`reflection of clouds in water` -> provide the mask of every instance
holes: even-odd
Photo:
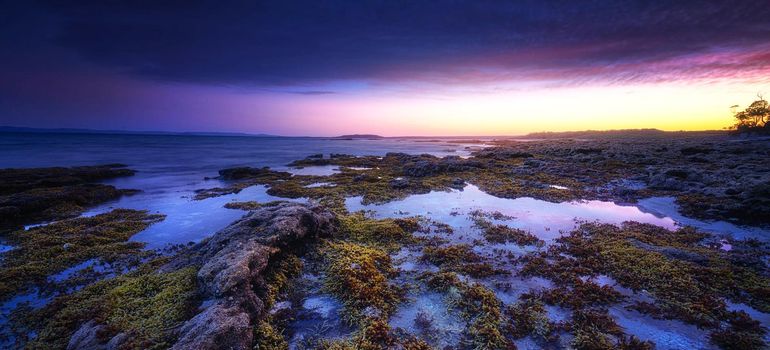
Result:
[[[738,226],[725,221],[703,221],[686,217],[680,214],[678,210],[678,206],[673,197],[653,197],[639,200],[637,205],[644,211],[660,216],[666,216],[670,217],[678,223],[682,225],[691,226],[710,233],[719,234],[727,234],[738,239],[745,239],[752,238],[767,241],[770,237],[770,231],[754,227],[742,226]]]
[[[83,216],[91,216],[107,212],[115,208],[123,208],[143,210],[166,215],[164,220],[151,226],[132,237],[132,240],[147,242],[149,248],[157,248],[170,244],[197,242],[213,234],[244,215],[244,211],[224,208],[225,204],[232,201],[249,201],[266,202],[282,199],[266,194],[266,186],[251,186],[236,194],[214,197],[201,200],[191,200],[192,192],[176,191],[148,193],[140,193],[136,195],[123,197],[117,201],[101,205],[86,212]],[[305,201],[305,199],[285,199],[292,201]]]
[[[579,201],[555,203],[529,198],[508,199],[495,197],[485,193],[473,185],[467,185],[463,191],[454,190],[447,192],[436,191],[426,194],[417,194],[401,200],[378,205],[362,205],[360,197],[347,198],[346,205],[350,211],[371,210],[378,217],[396,217],[422,215],[434,220],[448,224],[461,233],[472,231],[473,222],[468,215],[471,211],[480,210],[487,212],[498,211],[502,214],[515,217],[515,219],[503,222],[509,226],[529,231],[543,239],[552,239],[559,236],[559,231],[568,231],[576,227],[576,220],[587,221],[597,221],[618,224],[628,220],[654,224],[671,229],[677,228],[675,221],[668,217],[659,217],[642,211],[634,206],[622,206],[611,202],[595,201]]]

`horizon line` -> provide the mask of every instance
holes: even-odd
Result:
[[[234,137],[272,137],[295,138],[358,138],[362,139],[381,138],[389,138],[393,139],[400,138],[509,138],[524,137],[536,134],[560,134],[579,133],[626,132],[639,131],[669,133],[692,133],[715,132],[727,132],[727,129],[679,130],[666,130],[655,128],[604,129],[592,129],[557,131],[536,131],[520,134],[498,135],[408,135],[388,136],[370,133],[350,133],[331,136],[291,135],[283,135],[260,132],[218,131],[178,131],[156,130],[116,129],[66,128],[44,128],[4,125],[0,125],[0,133],[10,133],[14,132],[29,133],[109,134],[175,136],[211,136]]]

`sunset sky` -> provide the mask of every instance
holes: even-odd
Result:
[[[562,1],[227,1],[31,1],[5,1],[0,12],[0,126],[181,131],[216,131],[321,136],[355,133],[390,135],[513,135],[536,131],[636,128],[675,130],[719,129],[731,124],[730,105],[747,106],[760,92],[770,96],[770,5],[763,1]]]

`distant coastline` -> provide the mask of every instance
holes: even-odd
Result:
[[[656,129],[628,129],[604,130],[558,131],[554,132],[548,131],[536,132],[520,135],[507,135],[485,136],[470,135],[460,136],[385,136],[374,134],[348,134],[336,136],[289,136],[258,133],[224,132],[189,132],[153,131],[108,130],[77,128],[39,128],[4,126],[0,126],[0,133],[36,133],[69,134],[122,135],[147,135],[170,136],[215,136],[238,137],[263,137],[278,138],[282,137],[309,138],[320,138],[334,140],[370,140],[393,139],[425,139],[435,142],[442,140],[456,140],[471,143],[478,143],[484,140],[546,139],[581,138],[611,138],[634,137],[664,137],[670,135],[688,135],[701,136],[708,135],[719,136],[728,135],[727,130],[679,131],[667,131]]]

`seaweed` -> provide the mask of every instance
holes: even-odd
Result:
[[[727,346],[729,338],[736,337],[736,342],[758,339],[761,343],[765,330],[754,328],[748,333],[720,326],[725,322],[737,322],[746,326],[748,316],[738,318],[727,310],[725,300],[729,299],[746,303],[764,311],[768,305],[766,298],[769,282],[764,264],[741,265],[733,262],[744,261],[745,257],[711,247],[703,242],[707,235],[688,228],[671,231],[651,225],[635,223],[625,223],[621,226],[593,223],[589,223],[556,240],[558,244],[548,250],[519,259],[524,265],[520,273],[525,276],[538,275],[550,278],[561,287],[537,296],[547,302],[580,310],[587,307],[604,306],[617,302],[620,296],[610,288],[598,286],[589,281],[584,283],[580,276],[609,275],[622,285],[633,290],[645,290],[655,298],[653,303],[635,303],[632,308],[656,317],[678,319],[713,331],[711,341],[720,346]]]
[[[390,257],[385,251],[375,248],[354,243],[344,242],[328,242],[322,248],[322,254],[326,262],[325,272],[327,277],[324,282],[325,289],[340,299],[344,306],[343,318],[351,325],[359,325],[367,323],[371,319],[386,317],[394,312],[396,307],[403,299],[404,290],[388,281],[397,275],[397,270],[392,267]]]
[[[106,263],[137,255],[151,255],[151,252],[142,252],[143,243],[127,241],[130,237],[146,228],[150,225],[163,219],[164,215],[150,214],[144,211],[117,209],[110,212],[92,217],[76,218],[53,223],[48,225],[33,228],[27,231],[19,230],[6,235],[7,240],[17,248],[3,254],[3,259],[0,263],[0,279],[4,282],[0,287],[0,301],[34,286],[42,287],[47,283],[47,277],[64,270],[69,267],[93,259],[98,259]]]
[[[250,211],[265,207],[273,206],[281,202],[279,201],[274,201],[263,203],[258,202],[254,201],[247,201],[243,202],[230,202],[225,204],[224,207],[228,209],[236,209],[241,210]]]
[[[542,301],[534,298],[528,298],[511,305],[505,307],[504,313],[510,320],[506,328],[509,334],[515,339],[520,339],[531,335],[537,339],[544,340],[548,342],[555,342],[557,337],[555,333],[556,327],[549,319]]]
[[[359,212],[348,215],[342,215],[338,216],[340,224],[340,232],[343,237],[350,239],[356,242],[376,245],[388,250],[394,250],[399,248],[402,244],[415,242],[411,233],[420,228],[415,218],[403,219],[372,219],[365,216],[363,212]]]
[[[385,320],[379,318],[370,321],[355,334],[352,339],[332,341],[322,341],[314,347],[315,349],[334,350],[351,350],[355,349],[368,350],[395,349],[414,350],[428,350],[432,349],[428,344],[421,340],[408,336],[397,334],[393,331]]]
[[[474,217],[475,226],[482,230],[486,240],[491,243],[505,243],[512,242],[520,246],[534,245],[539,247],[544,245],[544,242],[530,233],[523,230],[509,227],[505,225],[496,225],[480,217]]]
[[[515,344],[505,336],[505,325],[507,321],[502,309],[502,303],[496,296],[494,292],[481,284],[462,282],[454,272],[440,272],[438,273],[425,273],[420,278],[431,288],[448,294],[452,307],[459,309],[469,323],[465,333],[472,348],[481,349],[516,349]]]
[[[37,332],[37,337],[27,344],[27,348],[44,349],[58,349],[66,347],[71,335],[88,320],[104,326],[99,338],[105,340],[122,333],[126,335],[124,346],[128,348],[168,348],[175,339],[174,329],[192,316],[198,303],[196,267],[190,267],[166,273],[155,272],[155,268],[163,262],[162,259],[142,266],[136,271],[111,279],[100,281],[86,287],[72,294],[58,297],[42,309],[29,311],[26,320],[27,325]]]
[[[496,268],[483,257],[473,251],[469,245],[465,244],[458,245],[438,246],[428,246],[423,249],[423,254],[420,259],[440,267],[445,271],[451,271],[460,273],[477,278],[489,277],[494,275],[509,274],[506,270]]]

